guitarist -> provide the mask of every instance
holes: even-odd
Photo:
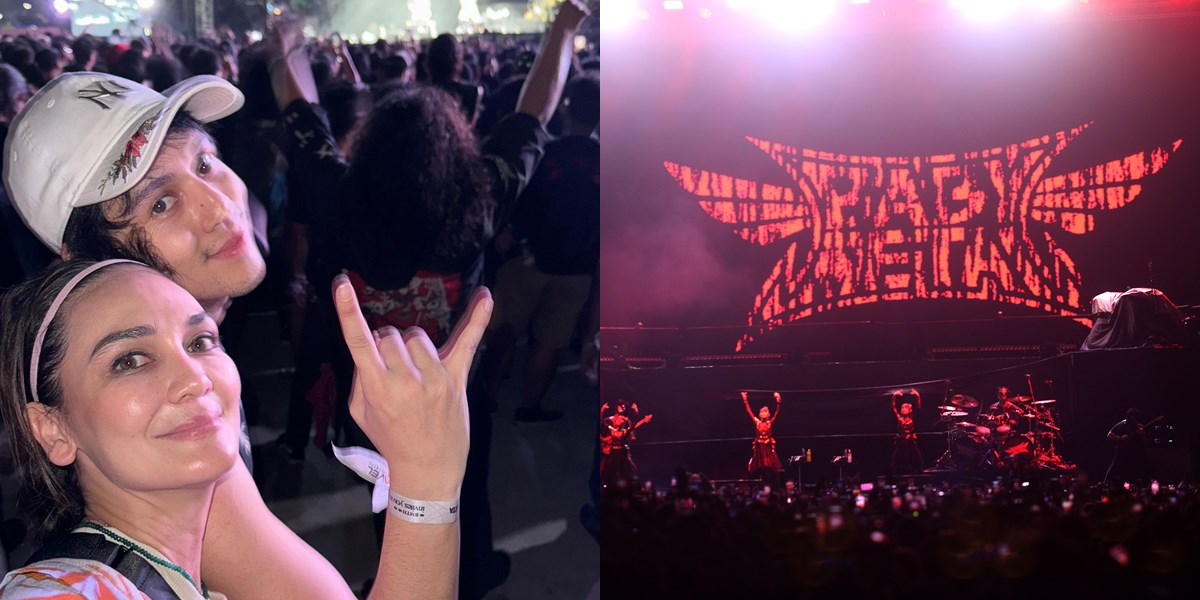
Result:
[[[1113,426],[1107,434],[1107,439],[1115,445],[1112,461],[1103,482],[1112,483],[1147,481],[1153,478],[1153,469],[1148,456],[1147,448],[1149,440],[1145,430],[1147,426],[1159,420],[1161,416],[1146,424],[1141,423],[1141,412],[1136,408],[1129,408],[1126,412],[1126,418]]]
[[[635,438],[635,430],[645,424],[649,423],[654,415],[648,414],[639,420],[636,403],[630,404],[622,399],[617,401],[616,412],[606,417],[605,412],[610,408],[607,403],[603,404],[600,411],[602,424],[601,433],[601,481],[603,485],[609,485],[621,479],[631,480],[636,477],[636,468],[630,452],[630,444]]]

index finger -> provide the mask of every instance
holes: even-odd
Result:
[[[378,352],[372,333],[362,313],[353,287],[345,275],[337,275],[333,281],[333,287],[336,310],[345,341],[350,351],[353,361],[358,368],[373,371],[384,368],[384,363]]]
[[[481,285],[473,295],[464,317],[457,325],[447,341],[439,350],[439,356],[449,372],[460,373],[465,377],[469,370],[474,356],[489,323],[493,307],[493,301],[489,290]]]

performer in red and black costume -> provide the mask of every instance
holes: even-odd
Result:
[[[902,389],[892,392],[892,406],[897,422],[897,432],[893,444],[893,454],[891,467],[892,475],[905,475],[918,473],[923,470],[923,460],[917,445],[917,435],[915,429],[914,413],[913,404],[908,402],[898,404],[899,400],[906,394]],[[909,388],[908,393],[916,398],[917,407],[920,407],[920,396],[916,388]]]
[[[630,480],[636,478],[636,466],[632,459],[630,445],[635,438],[635,429],[651,421],[653,414],[648,414],[639,420],[637,403],[629,404],[623,398],[617,401],[615,412],[606,418],[605,414],[609,407],[607,403],[603,404],[600,410],[601,426],[601,458],[600,473],[602,485],[609,485],[621,479]]]
[[[776,410],[773,416],[767,406],[763,406],[756,416],[749,404],[747,391],[740,393],[747,412],[755,424],[756,434],[753,444],[753,454],[748,464],[748,472],[762,474],[769,482],[777,479],[782,467],[776,452],[776,441],[773,437],[772,424],[778,416],[781,405],[781,395],[775,391]]]

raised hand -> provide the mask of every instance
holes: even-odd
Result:
[[[436,349],[424,331],[414,327],[402,333],[390,326],[371,332],[363,316],[353,289],[347,278],[340,275],[333,282],[336,307],[344,337],[356,366],[349,407],[352,416],[388,462],[392,489],[407,497],[428,500],[451,500],[457,498],[461,487],[469,445],[469,425],[466,394],[466,384],[471,363],[490,318],[493,304],[487,288],[480,288],[472,298],[465,315],[441,349]]]

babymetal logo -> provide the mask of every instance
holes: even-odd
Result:
[[[856,156],[789,146],[751,137],[745,138],[779,165],[796,185],[776,186],[669,162],[663,166],[684,190],[700,198],[699,206],[716,220],[729,225],[745,240],[760,245],[792,240],[762,286],[748,320],[751,330],[736,345],[740,351],[759,334],[817,313],[868,303],[917,299],[963,299],[999,301],[1068,316],[1084,315],[1080,297],[1081,279],[1076,264],[1051,234],[1060,229],[1075,236],[1092,231],[1098,214],[1125,206],[1141,193],[1140,180],[1161,170],[1182,141],[1061,175],[1044,177],[1052,162],[1089,124],[1006,146],[971,152],[925,156]]]

